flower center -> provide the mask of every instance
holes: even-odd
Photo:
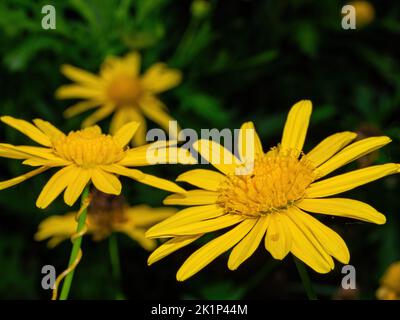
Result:
[[[280,152],[279,147],[271,149],[271,151],[261,157],[255,159],[253,169],[250,175],[236,175],[228,176],[221,184],[218,197],[218,204],[225,209],[225,213],[237,214],[252,217],[263,216],[278,211],[285,210],[291,206],[304,195],[306,188],[312,183],[315,178],[314,168],[304,155],[301,159],[289,151],[284,153]]]
[[[137,78],[127,75],[119,75],[112,80],[108,87],[108,94],[109,98],[115,102],[119,106],[130,105],[135,104],[139,97],[142,91],[139,80]]]
[[[121,196],[115,196],[106,194],[96,190],[92,194],[92,201],[88,209],[88,223],[92,231],[94,240],[101,240],[109,236],[114,230],[116,225],[122,223],[126,221],[126,217],[124,213],[125,205],[125,199]]]
[[[124,152],[123,148],[115,142],[112,136],[103,134],[98,126],[94,126],[77,131],[70,132],[67,136],[60,137],[53,142],[53,150],[57,155],[66,160],[71,161],[80,166],[86,168],[91,168],[100,165],[105,165],[114,163],[122,159]]]

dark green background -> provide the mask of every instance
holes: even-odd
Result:
[[[65,131],[78,129],[84,115],[65,121],[61,113],[73,101],[55,101],[54,90],[68,81],[58,72],[61,63],[68,63],[95,72],[105,57],[111,54],[122,55],[132,50],[141,50],[144,68],[157,61],[164,61],[183,71],[183,84],[161,96],[183,128],[238,128],[245,119],[254,121],[266,148],[274,146],[279,140],[287,112],[294,102],[306,98],[313,100],[314,110],[305,151],[330,134],[343,130],[362,131],[365,135],[387,134],[394,140],[378,154],[376,162],[400,161],[400,66],[399,61],[400,3],[395,1],[371,1],[376,11],[375,21],[363,28],[344,31],[341,27],[341,1],[278,0],[274,1],[210,1],[208,12],[193,12],[190,1],[156,0],[85,0],[54,1],[2,0],[0,6],[0,114],[7,114],[29,120],[37,117],[49,120]],[[127,298],[205,298],[210,299],[257,298],[306,298],[291,257],[276,263],[262,246],[237,272],[229,272],[226,266],[227,256],[219,258],[196,276],[184,283],[175,282],[175,271],[198,244],[182,250],[150,268],[146,266],[147,253],[124,235],[119,235],[122,270],[122,290]],[[52,251],[33,240],[33,235],[40,221],[52,214],[62,214],[68,210],[60,198],[45,210],[36,209],[34,202],[50,174],[46,173],[15,187],[0,192],[0,298],[49,299],[51,292],[41,289],[41,266],[52,263],[59,271],[65,268],[71,244],[67,241]],[[399,179],[393,176],[360,188],[345,195],[366,201],[388,216],[386,225],[380,226],[345,219],[325,217],[321,220],[340,233],[348,244],[351,254],[351,263],[356,267],[359,298],[373,299],[379,278],[390,263],[400,258],[399,228],[400,224]],[[96,244],[88,236],[83,243],[84,257],[76,273],[70,297],[76,299],[113,299],[118,289],[111,275],[107,240]],[[167,193],[124,179],[124,192],[131,205],[146,202],[158,207]],[[334,271],[326,276],[310,272],[319,297],[332,300],[341,283],[341,266],[338,262]],[[41,9],[44,4],[54,4],[57,14],[57,30],[43,30]],[[17,161],[1,159],[1,181],[27,171]],[[1,142],[20,144],[29,142],[12,128],[0,125]],[[179,166],[147,168],[147,172],[173,179],[186,168]],[[355,162],[345,169],[356,168],[361,162]],[[110,119],[100,123],[106,130]]]

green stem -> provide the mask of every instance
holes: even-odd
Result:
[[[112,272],[114,279],[118,286],[118,291],[116,295],[116,299],[124,299],[124,296],[122,292],[121,294],[121,272],[120,261],[118,245],[116,234],[112,233],[109,238],[109,251],[112,270]]]
[[[297,258],[293,256],[295,264],[303,284],[303,286],[307,294],[308,299],[311,300],[317,300],[317,297],[313,288],[312,285],[309,275],[303,263]]]
[[[66,277],[64,280],[59,300],[64,300],[68,299],[68,297],[75,270],[72,270]],[[73,245],[69,261],[68,266],[71,266],[75,260],[80,250],[82,241],[82,236],[73,240]],[[87,207],[80,216],[78,221],[77,232],[79,232],[84,228],[87,214]],[[89,183],[85,188],[82,194],[81,199],[81,205],[83,206],[86,200],[89,195]]]

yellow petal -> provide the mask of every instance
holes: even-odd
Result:
[[[40,147],[22,146],[15,146],[8,144],[0,144],[0,151],[3,157],[21,159],[40,158],[38,159],[52,160],[57,161],[62,159],[54,155],[52,149]]]
[[[86,111],[97,107],[103,104],[102,103],[102,102],[95,100],[89,100],[87,101],[82,101],[75,104],[66,109],[63,114],[65,118],[70,118]]]
[[[313,183],[306,191],[305,198],[315,198],[324,197],[344,192],[373,181],[388,175],[396,173],[398,169],[398,165],[393,163],[387,163],[389,164],[378,165],[356,170]]]
[[[220,255],[228,250],[245,237],[248,232],[252,229],[257,221],[256,219],[246,219],[236,227],[215,239],[212,240],[192,254],[184,263],[178,271],[177,276],[177,281],[183,281],[189,278],[201,270]]]
[[[173,126],[170,128],[174,130],[169,130],[170,121],[177,121],[169,115],[166,111],[166,107],[156,98],[151,96],[148,96],[141,99],[139,103],[141,109],[146,117],[152,121],[157,124],[169,134],[169,139],[177,139],[178,135],[180,131],[180,128],[177,124],[176,131]]]
[[[161,238],[178,236],[185,235],[191,235],[210,232],[218,230],[237,224],[245,219],[245,217],[237,215],[225,215],[212,219],[210,219],[197,222],[193,222],[183,225],[167,225],[162,228],[153,228],[147,231],[146,236],[150,238]]]
[[[235,270],[246,260],[253,254],[259,245],[261,241],[264,236],[267,229],[269,220],[269,216],[259,218],[257,222],[251,230],[233,249],[229,257],[228,264],[228,268],[231,270]]]
[[[101,120],[105,118],[111,114],[115,109],[115,106],[112,102],[101,107],[88,117],[82,122],[82,127],[84,128],[92,126]]]
[[[242,124],[239,133],[239,139],[238,143],[239,147],[239,153],[242,161],[248,160],[253,161],[257,157],[263,155],[263,150],[261,142],[259,137],[254,127],[253,122],[246,122]]]
[[[226,175],[230,174],[234,174],[237,167],[241,162],[228,150],[222,146],[218,143],[208,140],[202,139],[193,143],[193,147],[207,162],[211,164],[220,171]]]
[[[99,77],[89,72],[73,66],[65,64],[67,65],[61,65],[61,72],[68,78],[74,81],[75,81],[94,87],[98,87],[101,83]]]
[[[292,246],[291,251],[297,258],[301,260],[317,272],[320,273],[327,273],[334,268],[334,263],[332,259],[325,251],[321,246],[316,238],[307,229],[301,228],[298,224],[300,223],[294,218],[292,218],[290,212],[288,212],[286,222],[288,230],[292,235]]]
[[[291,249],[292,245],[292,235],[287,228],[286,216],[278,213],[276,214],[271,214],[269,223],[268,228],[265,239],[265,247],[271,254],[274,258],[280,260],[284,259]]]
[[[281,145],[283,150],[292,150],[299,155],[302,150],[307,131],[312,110],[312,105],[311,101],[307,100],[303,100],[296,103],[291,109],[288,115],[285,125],[282,138]]]
[[[200,205],[215,204],[219,195],[216,192],[200,190],[191,190],[186,192],[183,194],[174,194],[169,196],[164,199],[163,203],[167,205]]]
[[[185,193],[186,191],[175,183],[168,180],[151,175],[147,174],[144,174],[144,177],[138,180],[137,181],[143,184],[144,184],[163,190],[171,192],[181,193]]]
[[[123,126],[115,133],[114,138],[123,147],[129,143],[140,125],[140,123],[138,122],[133,121],[128,123]]]
[[[76,167],[72,165],[59,170],[55,173],[46,184],[42,190],[36,202],[36,207],[43,209],[47,207],[68,185],[71,181],[71,176],[72,178]]]
[[[186,208],[180,211],[149,229],[146,234],[147,237],[152,237],[152,234],[154,234],[162,232],[164,228],[177,227],[187,225],[191,223],[196,223],[203,220],[215,218],[224,215],[224,210],[216,205],[206,205],[204,206],[198,206]]]
[[[363,202],[355,200],[342,198],[327,198],[325,199],[304,199],[295,204],[300,208],[306,211],[323,214],[350,218],[378,224],[384,224],[386,221],[386,217],[371,206]]]
[[[192,243],[201,237],[204,234],[198,234],[200,235],[186,236],[182,236],[173,238],[167,241],[160,246],[149,256],[148,261],[147,260],[148,265],[151,265],[156,262],[176,251]]]
[[[24,134],[34,141],[44,146],[48,147],[52,145],[50,139],[43,133],[37,128],[33,125],[26,121],[18,119],[8,116],[3,116],[0,118],[2,122],[3,122]]]
[[[123,166],[115,164],[111,165],[109,165],[103,166],[100,168],[108,172],[113,173],[120,175],[122,175],[136,180],[143,179],[144,177],[144,173],[136,169],[133,169],[127,168]]]
[[[55,95],[57,99],[64,99],[75,98],[90,99],[99,100],[103,99],[103,95],[102,91],[98,88],[94,88],[88,87],[81,85],[64,85],[59,87],[56,91]]]
[[[2,190],[11,187],[20,183],[26,180],[43,172],[49,169],[49,167],[47,167],[43,166],[43,167],[36,169],[22,175],[5,181],[1,181],[0,184],[0,190]]]
[[[168,207],[154,208],[147,205],[141,204],[143,205],[139,205],[127,208],[124,211],[124,213],[127,217],[129,223],[131,222],[134,226],[141,227],[148,227],[158,222],[163,221],[169,217],[175,214],[178,210],[174,208]]]
[[[137,130],[133,138],[134,145],[140,146],[146,143],[146,137],[147,127],[145,118],[141,114],[134,106],[126,106],[124,107],[120,107],[114,114],[111,121],[110,128],[110,133],[113,134],[120,128],[127,123],[133,121],[140,123],[140,125]]]
[[[67,187],[65,192],[64,193],[64,200],[67,205],[72,206],[80,196],[82,194],[83,190],[88,183],[90,179],[91,175],[89,170],[80,168],[77,167],[74,173],[75,176],[71,182]]]
[[[137,76],[140,72],[141,58],[139,53],[137,52],[132,52],[128,54],[123,58],[124,65],[125,63],[126,65],[126,71],[132,76]]]
[[[317,238],[319,242],[328,254],[334,257],[339,261],[344,264],[348,264],[350,259],[350,254],[348,249],[343,239],[335,232],[308,214],[305,213],[295,207],[294,206],[290,213],[291,217],[297,221],[302,224],[302,228],[306,228]]]
[[[97,189],[105,193],[110,194],[119,195],[121,192],[122,186],[118,178],[113,174],[112,174],[100,169],[93,169],[91,173],[91,180],[96,188]]]
[[[390,142],[392,140],[388,137],[383,136],[381,137],[373,137],[364,139],[356,142],[348,146],[328,160],[317,169],[318,175],[319,178],[324,176],[330,173],[338,168],[371,152],[382,147]]]
[[[71,164],[72,164],[72,162],[61,159],[52,159],[52,160],[40,158],[29,158],[21,162],[25,165],[34,166],[41,166],[54,167],[67,166]]]
[[[352,132],[347,131],[345,132],[340,132],[332,135],[328,137],[323,140],[306,155],[307,159],[311,161],[315,167],[317,167],[333,156],[336,153],[347,145],[357,137],[357,134]]]
[[[163,63],[157,63],[153,65],[146,71],[141,80],[141,83],[145,89],[154,93],[159,93],[170,89],[176,86],[181,82],[182,76],[181,72],[175,69],[170,69]]]
[[[33,121],[36,126],[46,135],[50,138],[51,141],[61,136],[65,136],[64,133],[57,128],[49,122],[41,119],[34,119]]]
[[[203,169],[195,169],[186,172],[182,174],[177,177],[176,181],[180,181],[189,183],[195,186],[206,190],[213,191],[217,191],[219,187],[221,182],[225,179],[225,176],[217,172],[211,170]]]

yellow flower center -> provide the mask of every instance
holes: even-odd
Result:
[[[101,130],[98,126],[94,126],[77,131],[70,132],[67,136],[60,137],[53,142],[53,150],[57,155],[66,160],[71,161],[82,167],[91,168],[100,165],[105,165],[114,163],[122,159],[124,152],[123,148],[109,135],[102,134]]]
[[[127,75],[119,75],[114,78],[110,83],[108,87],[108,94],[109,98],[113,101],[119,106],[134,105],[137,101],[139,97],[142,92],[142,89],[139,81],[137,78]]]
[[[291,206],[298,200],[302,198],[306,189],[312,182],[315,178],[314,168],[304,156],[300,159],[291,152],[281,153],[278,148],[273,148],[271,151],[261,157],[255,159],[253,169],[250,175],[229,175],[221,184],[218,197],[218,204],[225,209],[225,213],[237,214],[252,217],[263,216],[278,211],[285,210]]]

